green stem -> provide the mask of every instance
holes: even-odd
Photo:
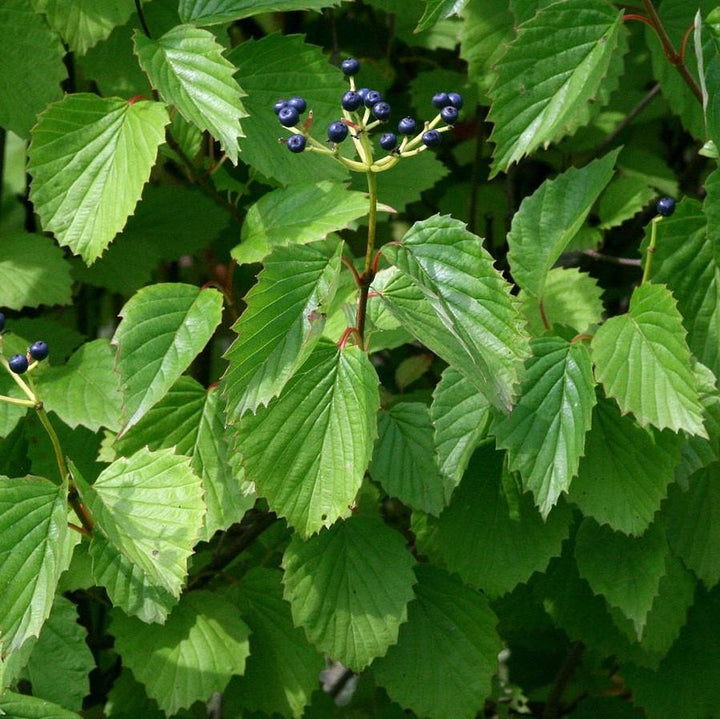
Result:
[[[11,397],[4,395],[0,395],[0,401],[16,405],[31,407],[35,406],[35,402],[30,400],[23,399]]]
[[[36,407],[37,414],[51,441],[55,455],[56,460],[61,476],[63,482],[67,480],[69,476],[69,472],[65,461],[59,439],[42,405],[38,404]]]
[[[368,231],[364,267],[360,277],[361,281],[359,302],[356,318],[357,329],[360,340],[364,343],[365,324],[369,289],[373,279],[373,264],[376,230],[378,196],[377,191],[377,179],[376,174],[368,170],[366,174],[367,178],[369,199],[368,226]]]
[[[661,218],[656,217],[651,222],[651,233],[650,242],[648,246],[645,265],[642,276],[641,285],[649,281],[653,257],[655,252],[656,244],[656,231],[657,223]]]
[[[4,355],[0,354],[0,363],[6,370],[26,395],[33,405],[38,401],[35,395],[28,386],[21,378],[21,377],[10,369],[8,362]]]

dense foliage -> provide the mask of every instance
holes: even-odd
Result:
[[[200,717],[316,719],[534,717],[697,719],[720,717],[720,175],[720,7],[710,0],[638,0],[638,6],[593,0],[4,0],[0,4],[0,616],[0,714],[25,719]]]

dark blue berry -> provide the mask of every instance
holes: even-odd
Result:
[[[432,99],[432,104],[439,109],[444,107],[450,104],[450,102],[448,94],[444,92],[440,92],[435,94]]]
[[[359,72],[360,68],[360,64],[358,60],[354,58],[348,58],[341,63],[341,68],[344,74],[348,76],[354,76]]]
[[[671,216],[674,212],[676,203],[674,199],[669,197],[664,197],[657,201],[656,207],[657,213],[663,217],[667,217]]]
[[[281,100],[276,101],[273,106],[273,109],[276,115],[285,107],[287,106],[288,102],[288,101],[284,99],[279,99]]]
[[[0,332],[4,329],[6,318],[4,314],[5,313],[0,312]]]
[[[364,87],[359,89],[358,88],[357,92],[361,97],[364,100],[367,95],[370,91],[370,89]]]
[[[451,91],[448,95],[449,104],[458,110],[462,108],[464,103],[463,97],[459,94]]]
[[[286,127],[294,127],[299,121],[299,114],[296,108],[289,105],[284,106],[278,114],[278,117],[280,124]]]
[[[23,374],[28,368],[28,361],[26,356],[22,354],[17,354],[12,356],[9,360],[8,364],[12,372],[16,374]]]
[[[287,104],[296,109],[299,114],[304,113],[307,108],[307,104],[304,98],[295,96],[290,98],[287,102]]]
[[[349,91],[343,94],[341,103],[343,108],[348,111],[354,111],[358,109],[363,103],[363,99],[358,92],[353,91]]]
[[[443,121],[449,124],[453,124],[457,120],[458,116],[458,111],[455,107],[451,106],[447,106],[442,109],[440,113],[441,117]]]
[[[376,103],[372,107],[372,113],[377,119],[381,120],[385,120],[389,117],[391,113],[391,107],[387,102],[381,101]]]
[[[431,147],[435,147],[439,145],[442,141],[442,137],[441,133],[436,130],[429,130],[422,134],[422,141],[426,146]]]
[[[44,360],[48,356],[49,350],[47,343],[41,340],[40,340],[33,343],[29,348],[29,353],[33,359],[40,361]]]
[[[348,127],[343,123],[339,121],[335,121],[328,126],[327,135],[329,140],[335,143],[339,143],[345,140],[348,134]]]
[[[302,135],[297,134],[293,134],[287,141],[287,145],[289,150],[294,153],[298,153],[302,152],[305,148],[306,144],[306,138]]]
[[[392,150],[396,147],[397,143],[397,139],[394,133],[383,133],[380,138],[379,143],[382,148],[388,151]]]
[[[411,135],[415,133],[416,129],[416,121],[411,117],[405,117],[399,121],[398,126],[398,132],[403,135]]]
[[[363,96],[365,107],[371,108],[378,102],[382,101],[382,94],[378,91],[372,90],[368,90],[364,97]]]

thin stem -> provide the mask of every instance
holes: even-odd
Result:
[[[10,368],[7,360],[4,355],[0,355],[0,363],[6,370],[26,395],[28,399],[32,401],[33,405],[38,401],[36,396],[18,374],[14,373]]]
[[[547,698],[543,713],[543,719],[556,719],[561,715],[561,711],[560,701],[567,685],[581,662],[584,645],[580,642],[575,642],[571,646],[565,659],[556,676]]]
[[[539,299],[539,310],[542,322],[546,330],[553,329],[547,317],[543,299]]]
[[[58,437],[41,403],[37,403],[36,408],[37,414],[51,441],[55,455],[56,460],[61,476],[63,482],[69,477],[69,473]]]
[[[648,245],[646,260],[641,282],[642,285],[649,281],[651,272],[652,262],[656,246],[656,233],[657,223],[663,218],[657,217],[651,221],[651,234],[649,246]]]
[[[343,255],[342,258],[342,262],[347,266],[351,273],[358,287],[362,287],[362,281],[358,272],[353,263],[350,259]]]
[[[0,395],[0,401],[16,405],[30,407],[34,407],[36,403],[28,399],[16,398],[4,395]]]
[[[152,37],[151,33],[146,21],[142,7],[142,0],[135,0],[135,5],[137,12],[144,33],[150,40]]]
[[[661,86],[657,82],[625,117],[617,126],[617,127],[608,134],[597,147],[596,154],[601,155],[607,147],[609,147],[615,140],[636,118],[650,103],[660,92]]]
[[[623,21],[635,20],[643,23],[654,29],[652,22],[646,17],[642,15],[636,14],[627,14],[623,16]]]
[[[373,279],[372,269],[374,256],[377,214],[377,178],[373,172],[367,171],[367,176],[369,200],[368,225],[368,231],[364,267],[361,276],[360,296],[356,318],[357,330],[361,343],[364,343],[364,336],[368,296],[369,288]]]
[[[602,261],[618,265],[639,267],[643,264],[640,259],[628,258],[612,256],[601,253],[589,248],[584,250],[583,249],[583,254],[593,259]]]

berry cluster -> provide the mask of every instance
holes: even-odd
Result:
[[[342,61],[341,69],[350,82],[350,89],[342,95],[340,103],[344,117],[330,123],[327,128],[327,144],[320,143],[310,135],[312,120],[312,110],[308,114],[307,120],[300,127],[301,115],[308,109],[305,99],[298,97],[278,100],[274,105],[274,110],[281,125],[293,133],[286,140],[281,139],[294,154],[307,150],[327,154],[353,170],[365,172],[379,172],[389,169],[400,160],[437,146],[442,142],[442,133],[449,130],[457,120],[463,104],[463,96],[454,92],[439,92],[432,97],[432,105],[439,111],[431,121],[423,123],[420,127],[413,117],[405,117],[397,123],[397,133],[390,131],[383,132],[379,138],[379,146],[390,154],[377,160],[373,160],[373,148],[368,134],[376,128],[388,122],[393,109],[378,90],[363,87],[355,88],[355,76],[360,70],[360,62],[353,57]],[[352,138],[359,161],[340,154],[339,147],[348,137]]]
[[[49,353],[49,347],[45,341],[39,340],[32,343],[25,354],[16,354],[10,357],[7,361],[7,368],[15,374],[20,375],[32,369],[41,361],[47,358]],[[5,328],[6,318],[4,313],[0,312],[0,333]],[[0,342],[0,355],[3,346]]]

